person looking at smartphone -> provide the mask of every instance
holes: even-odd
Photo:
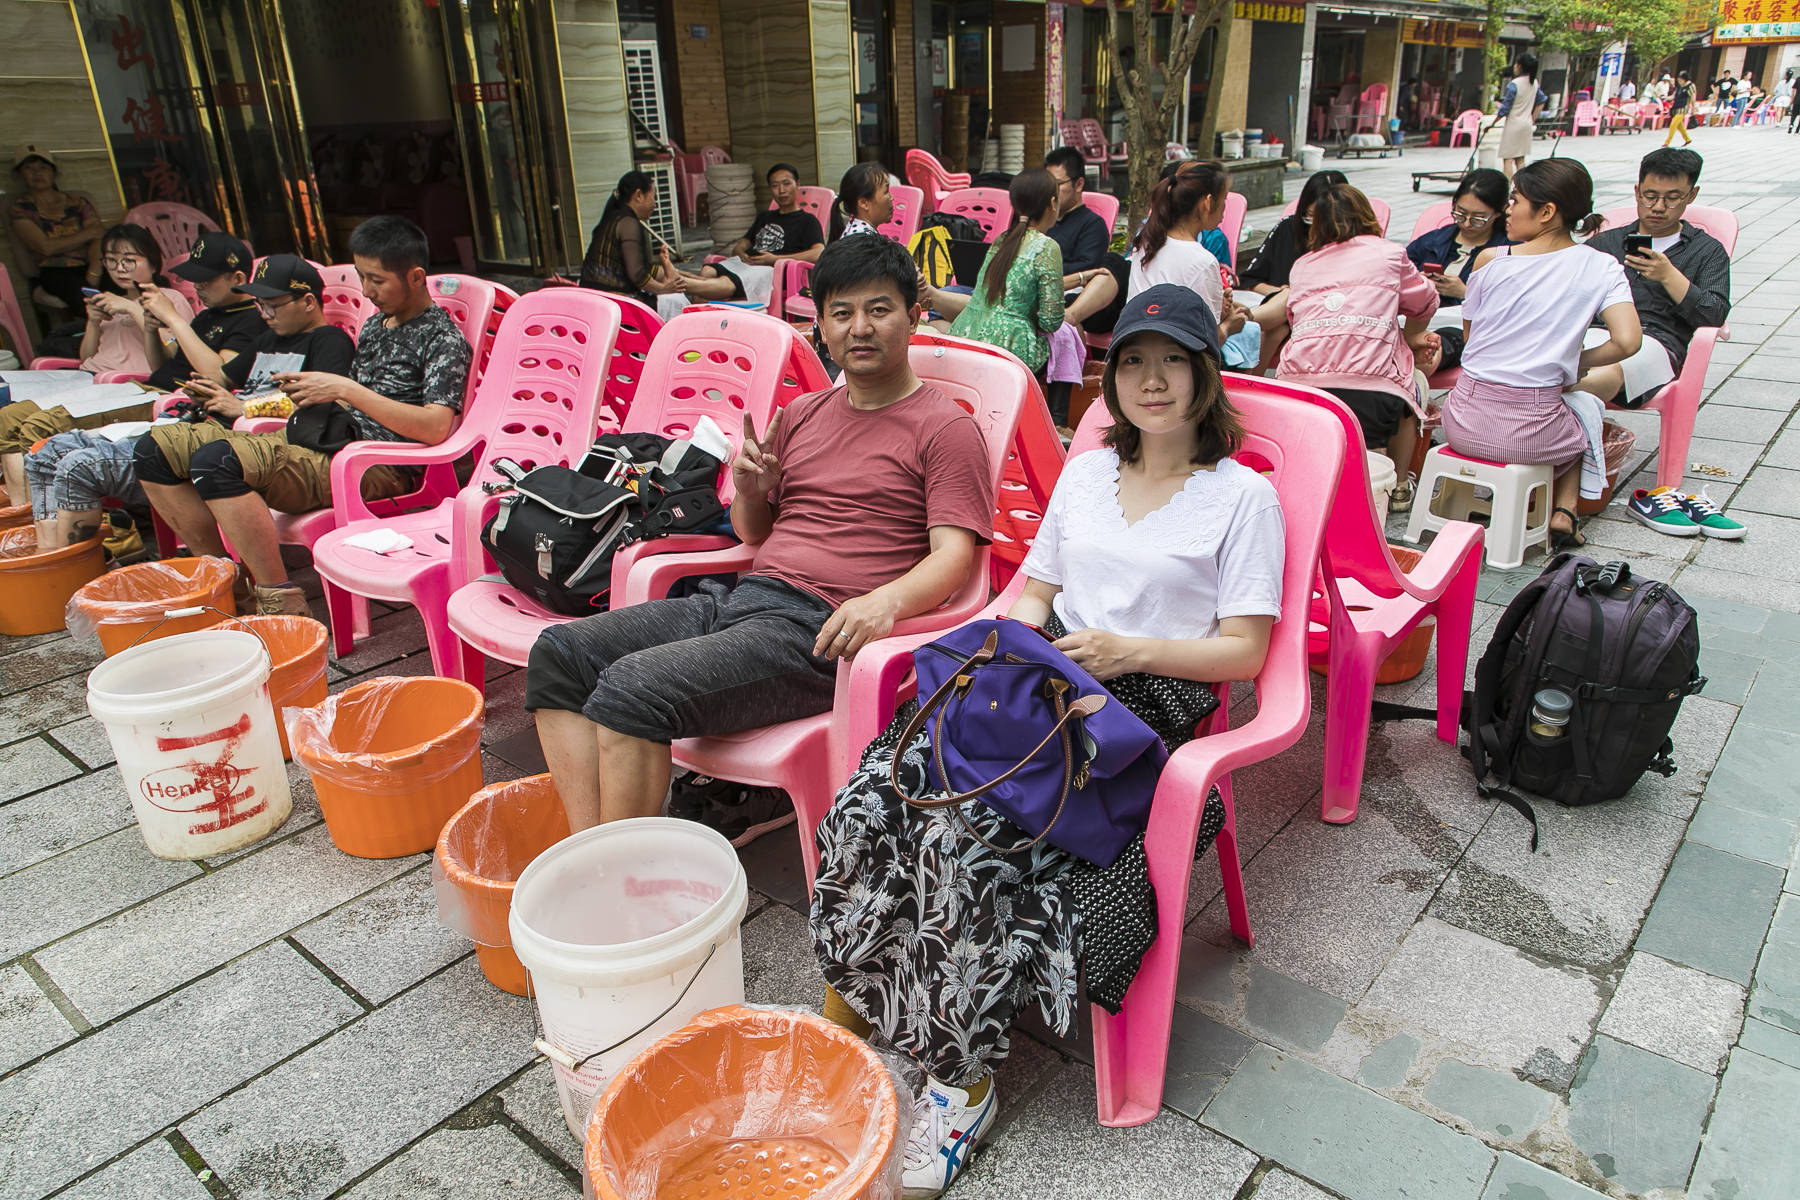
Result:
[[[1470,170],[1459,182],[1451,200],[1450,222],[1419,236],[1406,246],[1405,254],[1435,287],[1441,303],[1431,331],[1439,335],[1441,352],[1436,371],[1459,367],[1464,340],[1461,327],[1460,310],[1477,257],[1485,248],[1509,245],[1504,216],[1509,185],[1506,175],[1494,168]]]
[[[92,372],[150,373],[145,349],[147,337],[162,336],[141,302],[148,292],[169,285],[162,273],[162,253],[148,229],[134,224],[118,224],[106,230],[102,238],[102,264],[117,292],[83,287],[86,322],[79,350],[82,369]],[[169,291],[171,309],[185,317],[191,314],[191,308],[179,292]]]
[[[1575,386],[1600,398],[1638,408],[1680,372],[1696,328],[1723,326],[1730,310],[1730,257],[1721,242],[1682,218],[1696,197],[1703,159],[1689,149],[1662,147],[1642,158],[1636,195],[1637,220],[1593,236],[1588,245],[1623,262],[1645,338],[1639,351],[1622,362],[1588,370]]]
[[[203,403],[207,411],[227,424],[245,414],[244,402],[280,392],[276,375],[288,372],[323,372],[336,375],[350,374],[356,345],[345,331],[326,322],[323,310],[323,280],[315,266],[294,254],[272,255],[258,263],[254,278],[234,290],[251,298],[268,329],[243,352],[223,363],[224,384],[196,373],[183,389]]]

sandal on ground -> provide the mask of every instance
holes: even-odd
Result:
[[[1569,508],[1555,507],[1552,514],[1562,514],[1568,516],[1571,522],[1571,530],[1558,530],[1552,526],[1550,530],[1550,545],[1552,552],[1560,552],[1566,549],[1578,549],[1586,545],[1586,540],[1579,530],[1579,516]]]

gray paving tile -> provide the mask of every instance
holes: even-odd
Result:
[[[80,769],[53,746],[41,738],[34,738],[0,747],[0,803],[13,800],[71,778],[81,773]]]
[[[583,1148],[569,1132],[556,1089],[554,1071],[548,1060],[540,1059],[498,1093],[507,1114],[549,1150],[571,1166],[582,1169]]]
[[[1422,1045],[1418,1039],[1406,1034],[1395,1034],[1384,1041],[1363,1059],[1357,1074],[1357,1081],[1369,1087],[1381,1090],[1395,1090],[1405,1083],[1410,1068]]]
[[[103,725],[91,716],[78,721],[49,730],[47,735],[90,769],[111,765],[116,757]]]
[[[1250,966],[1249,988],[1245,1012],[1246,1021],[1252,1031],[1278,1044],[1306,1051],[1316,1051],[1326,1043],[1348,1008],[1342,1000],[1254,962]]]
[[[1800,469],[1800,429],[1784,431],[1768,448],[1763,458],[1764,465],[1788,469]],[[1800,375],[1800,371],[1790,373]]]
[[[1424,1099],[1442,1110],[1466,1121],[1475,1129],[1502,1139],[1521,1141],[1550,1117],[1554,1104],[1553,1094],[1508,1074],[1470,1065],[1449,1058],[1441,1063],[1424,1090]]]
[[[1708,648],[1703,655],[1703,671],[1707,681],[1699,695],[1730,705],[1741,705],[1747,696],[1763,663],[1761,658]]]
[[[1515,1070],[1558,1091],[1566,1086],[1602,1006],[1597,984],[1585,974],[1537,965],[1509,946],[1429,918],[1418,923],[1376,981],[1358,1009],[1390,1013],[1400,1024],[1452,1041],[1478,1055],[1474,1061],[1503,1070]]]
[[[1786,821],[1800,820],[1800,802],[1791,781],[1800,777],[1800,733],[1760,727],[1742,719],[1736,724],[1709,782],[1707,797],[1741,810]]]
[[[134,823],[131,807],[116,769],[111,769],[76,778],[50,789],[0,807],[0,875],[13,872],[61,852]]]
[[[1793,1114],[1800,1109],[1800,1070],[1741,1049],[1734,1051],[1722,1081],[1701,1151],[1687,1193],[1698,1200],[1733,1197],[1782,1197],[1800,1194],[1800,1149],[1793,1136]]]
[[[12,736],[21,737],[70,723],[87,715],[85,676],[73,676],[49,682],[30,689],[0,698],[0,729],[11,730]]]
[[[1683,703],[1669,735],[1677,748],[1675,753],[1676,773],[1668,778],[1648,771],[1638,779],[1626,797],[1613,803],[1637,804],[1671,816],[1690,817],[1708,786],[1714,766],[1722,753],[1739,712],[1732,705],[1702,696],[1688,698]]]
[[[1784,582],[1800,581],[1800,566],[1793,561],[1800,553],[1800,520],[1783,515],[1773,515],[1765,509],[1744,503],[1744,496],[1752,490],[1748,484],[1734,494],[1730,509],[1733,518],[1744,524],[1750,532],[1740,542],[1716,539],[1688,540],[1694,549],[1693,562],[1697,566],[1760,576]],[[1701,660],[1702,671],[1709,670],[1711,646],[1703,642]],[[1768,471],[1759,467],[1758,476]],[[1781,472],[1797,476],[1800,472]]]
[[[451,1115],[532,1059],[530,1003],[492,988],[471,959],[458,964],[182,1122],[181,1131],[240,1199],[278,1196],[295,1199],[326,1196]]]
[[[71,1045],[0,1082],[0,1112],[11,1112],[7,1130],[13,1152],[0,1159],[0,1195],[38,1197],[97,1167],[134,1144],[326,1034],[360,1010],[287,945],[270,946],[201,981]]]
[[[1690,597],[1684,592],[1683,597],[1705,622],[1748,633],[1755,633],[1764,628],[1771,614],[1767,608],[1749,604],[1738,603],[1703,594]]]
[[[1500,807],[1434,899],[1429,910],[1432,916],[1541,955],[1598,967],[1617,961],[1630,945],[1681,839],[1684,822],[1630,796],[1606,803],[1570,809],[1543,802],[1537,804],[1541,834],[1539,852],[1529,850],[1529,830],[1522,816]]]
[[[1126,1129],[1106,1129],[1094,1121],[1095,1101],[1092,1072],[1073,1063],[1064,1068],[1021,1114],[997,1133],[977,1153],[970,1167],[945,1195],[953,1200],[1036,1200],[1044,1196],[1152,1195],[1179,1178],[1183,1195],[1201,1200],[1232,1200],[1258,1163],[1255,1155],[1184,1118],[1166,1112],[1148,1124]]]
[[[471,951],[471,943],[439,924],[432,884],[432,866],[427,863],[294,932],[293,938],[366,999],[377,1005]]]
[[[492,1125],[471,1130],[445,1129],[435,1132],[344,1194],[345,1200],[490,1200],[498,1196],[516,1196],[524,1200],[540,1200],[579,1195],[581,1191],[501,1125]]]
[[[1477,1139],[1457,1133],[1416,1112],[1270,1048],[1259,1046],[1207,1109],[1202,1123],[1353,1200],[1449,1200],[1478,1197],[1495,1158]]]
[[[88,843],[0,879],[0,911],[9,915],[0,926],[0,961],[35,949],[202,873],[195,864],[157,859],[148,853],[136,828],[127,828]]]
[[[1680,849],[1639,936],[1636,948],[1747,985],[1782,883],[1782,870],[1691,842]]]
[[[1190,1117],[1196,1117],[1240,1064],[1254,1043],[1232,1028],[1179,1004],[1174,1011],[1163,1100],[1164,1105]]]
[[[159,1136],[58,1195],[58,1200],[210,1200],[211,1194],[165,1138]]]
[[[1735,493],[1731,505],[1731,511],[1747,510],[1755,513],[1787,516],[1800,511],[1800,471],[1785,470],[1765,465],[1758,468]]]
[[[1773,1025],[1750,1016],[1745,1020],[1738,1044],[1743,1048],[1765,1057],[1800,1069],[1800,1032]]]
[[[58,630],[46,634],[13,636],[0,635],[0,656],[10,655],[51,643],[71,640],[65,630]]]
[[[364,675],[391,664],[404,656],[425,653],[426,643],[423,623],[416,609],[408,607],[395,614],[377,617],[372,621],[370,638],[359,639],[351,654],[342,658],[332,656],[332,663],[346,675]]]
[[[1713,1091],[1714,1077],[1600,1034],[1589,1048],[1569,1094],[1569,1131],[1577,1145],[1593,1162],[1601,1174],[1633,1194],[1656,1188],[1679,1189],[1685,1182],[1694,1158]]]
[[[1252,1194],[1255,1200],[1333,1200],[1330,1194],[1301,1178],[1275,1167],[1257,1184],[1257,1190]]]
[[[51,681],[79,675],[85,683],[85,675],[104,658],[97,641],[83,639],[56,642],[34,647],[0,657],[0,694],[11,694],[25,691]]]
[[[15,964],[0,969],[0,1075],[74,1038],[76,1031],[22,966]]]
[[[818,1012],[822,1004],[825,982],[818,965],[806,918],[784,905],[772,905],[742,927],[746,1001],[752,1004],[799,1006]]]
[[[1483,1200],[1597,1200],[1602,1194],[1537,1164],[1508,1153],[1501,1153],[1483,1194]]]
[[[1800,666],[1778,661],[1766,661],[1743,705],[1740,716],[1745,723],[1756,726],[1791,730],[1800,729]]]
[[[1708,398],[1708,403],[1712,403],[1778,411],[1785,414],[1791,411],[1800,397],[1800,390],[1792,380],[1762,380],[1739,373],[1715,390]]]
[[[1757,965],[1748,1008],[1749,1014],[1758,1019],[1800,1034],[1800,933],[1794,927],[1800,920],[1800,899],[1784,894],[1768,939]]]
[[[1735,983],[1640,952],[1633,954],[1617,989],[1598,1027],[1599,1031],[1710,1074],[1716,1074],[1733,1043],[1737,1040],[1743,1017],[1745,990]]]
[[[1446,787],[1432,793],[1433,778],[1449,776],[1453,750],[1434,741],[1435,752],[1415,764],[1422,782],[1385,775],[1380,783],[1367,788],[1354,824],[1327,825],[1312,811],[1303,811],[1246,867],[1257,963],[1346,1001],[1357,1000],[1405,934],[1467,842],[1469,834],[1435,817],[1431,806],[1458,811],[1461,800]],[[1231,940],[1222,896],[1208,905],[1190,928],[1220,946]],[[1473,792],[1465,766],[1456,792]],[[1322,912],[1333,913],[1332,921],[1318,920]]]
[[[1777,609],[1800,610],[1800,584],[1771,578],[1765,574],[1748,574],[1734,570],[1722,570],[1712,566],[1695,564],[1684,568],[1673,581],[1680,594],[1692,604],[1695,595],[1710,596],[1749,605],[1759,605]]]
[[[1709,403],[1702,405],[1696,417],[1695,435],[1712,440],[1767,443],[1781,427],[1786,417],[1785,413],[1753,408],[1747,408]]]
[[[1700,842],[1745,858],[1785,867],[1795,849],[1796,827],[1791,822],[1738,808],[1721,801],[1702,802],[1697,809],[1687,834],[1689,840]]]
[[[67,939],[37,956],[40,964],[82,1013],[98,1023],[136,1006],[375,887],[417,863],[418,859],[370,860],[351,858],[335,850],[322,826],[284,840]]]

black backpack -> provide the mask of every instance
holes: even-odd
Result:
[[[919,229],[943,228],[951,240],[972,241],[986,241],[986,232],[978,222],[972,218],[958,214],[943,212],[937,212],[928,215],[921,220]]]
[[[722,461],[701,448],[654,434],[602,434],[577,468],[553,465],[526,470],[510,459],[496,459],[492,465],[507,481],[482,485],[486,490],[503,494],[497,512],[483,527],[482,541],[508,582],[549,611],[581,617],[607,608],[613,558],[618,549],[642,540],[688,531],[730,532],[728,516],[715,488]]]
[[[1698,671],[1699,638],[1695,611],[1666,583],[1634,578],[1627,563],[1612,562],[1603,567],[1588,558],[1562,553],[1510,602],[1477,666],[1473,691],[1465,696],[1463,726],[1471,741],[1467,748],[1480,794],[1506,802],[1532,821],[1532,850],[1537,846],[1537,823],[1530,805],[1504,789],[1514,785],[1566,805],[1583,805],[1623,796],[1647,769],[1669,777],[1675,770],[1670,732],[1683,698],[1700,690],[1707,680]],[[1545,688],[1563,691],[1574,702],[1560,736],[1546,737],[1531,731],[1535,694]],[[1491,770],[1497,785],[1483,783]]]

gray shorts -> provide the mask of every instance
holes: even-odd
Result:
[[[136,475],[133,458],[135,437],[113,441],[91,432],[77,430],[50,437],[39,450],[26,456],[25,471],[30,487],[35,520],[48,520],[60,512],[80,512],[100,508],[104,499],[113,498],[133,514],[146,514],[150,507]]]
[[[596,724],[628,736],[661,743],[689,737],[720,735],[822,713],[832,706],[836,676],[836,662],[812,655],[813,644],[832,609],[826,602],[780,581],[747,575],[732,588],[707,580],[696,595],[648,602],[547,628],[536,640],[528,661],[525,708],[577,711]]]

